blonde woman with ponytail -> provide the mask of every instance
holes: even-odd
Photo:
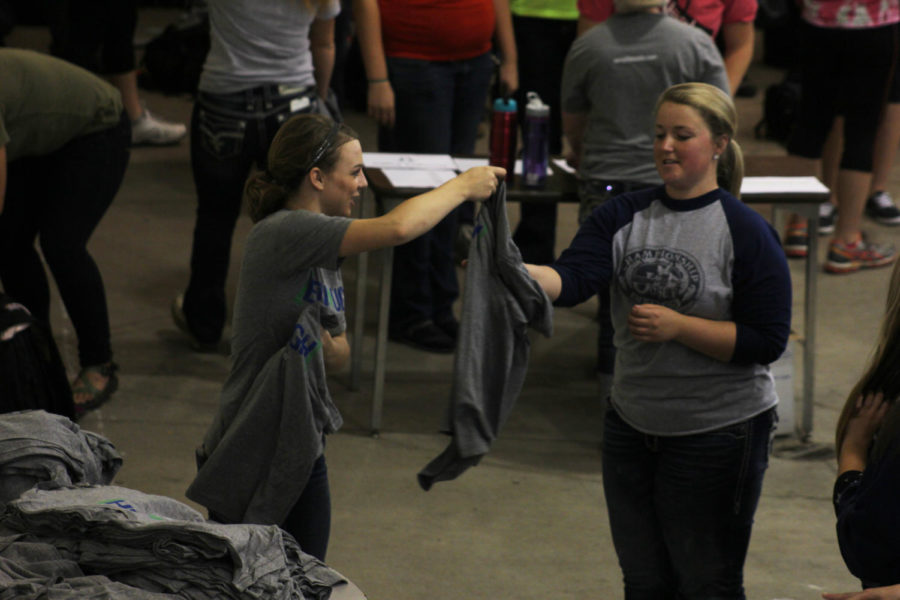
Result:
[[[330,527],[330,497],[324,453],[324,435],[337,430],[342,421],[328,394],[325,374],[344,367],[351,353],[346,334],[344,289],[340,269],[341,259],[359,253],[405,243],[427,232],[463,201],[489,198],[506,172],[498,167],[475,167],[428,193],[409,199],[380,217],[364,219],[349,218],[366,185],[361,144],[352,130],[321,115],[299,115],[287,121],[276,134],[268,152],[266,169],[251,176],[245,186],[245,202],[254,224],[246,241],[234,312],[231,373],[223,387],[219,410],[196,453],[200,469],[186,496],[208,508],[210,517],[218,521],[277,524],[294,536],[304,551],[324,561]],[[283,415],[294,415],[309,412],[311,425],[302,420],[299,425]],[[312,324],[303,320],[311,309],[320,319]],[[271,429],[261,423],[275,411],[276,417]],[[306,400],[296,389],[314,390]]]
[[[573,306],[608,288],[617,357],[603,433],[603,481],[613,540],[623,572],[626,598],[744,598],[742,572],[775,424],[777,397],[768,364],[780,357],[788,340],[791,316],[791,282],[784,255],[773,228],[737,198],[743,174],[742,154],[734,136],[737,129],[735,107],[724,91],[705,83],[686,83],[667,88],[655,106],[654,160],[663,185],[616,196],[594,211],[582,225],[568,249],[550,266],[525,265],[558,306]]]

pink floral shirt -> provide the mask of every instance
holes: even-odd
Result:
[[[900,22],[900,0],[803,0],[803,19],[811,24],[822,27],[855,29],[880,27]]]

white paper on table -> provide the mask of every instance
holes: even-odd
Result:
[[[791,177],[743,177],[741,188],[741,194],[750,193],[828,193],[829,189],[818,179],[813,176],[795,176]]]
[[[453,170],[442,169],[432,170],[402,169],[382,169],[382,172],[388,179],[395,188],[425,188],[430,189],[438,186],[457,176],[457,173]]]
[[[515,172],[520,175],[524,175],[524,168],[522,159],[517,159],[515,163]],[[546,170],[546,176],[552,176],[552,171],[548,163]]]
[[[462,172],[474,167],[481,166],[485,166],[489,164],[489,159],[485,158],[454,158],[455,167],[458,171]]]
[[[373,168],[390,169],[429,169],[452,170],[456,168],[454,161],[448,154],[391,153],[363,152],[363,159],[365,166]]]
[[[553,162],[557,167],[564,171],[572,174],[576,174],[576,170],[567,163],[565,159],[561,158],[554,158]]]

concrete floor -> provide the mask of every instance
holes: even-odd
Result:
[[[437,430],[448,395],[452,359],[389,344],[383,432],[375,439],[368,432],[378,267],[371,261],[365,339],[365,373],[361,392],[347,391],[348,374],[335,374],[330,388],[346,420],[343,430],[330,438],[327,449],[334,511],[328,562],[351,579],[372,599],[541,598],[622,598],[621,580],[608,529],[598,453],[602,405],[592,367],[594,347],[593,303],[556,311],[553,338],[534,336],[529,374],[518,404],[490,455],[454,482],[441,483],[426,494],[417,486],[415,474],[448,443]],[[116,359],[121,367],[121,387],[108,405],[84,418],[81,426],[107,436],[125,456],[117,484],[181,499],[194,473],[193,452],[213,414],[229,365],[227,356],[194,354],[171,322],[168,304],[186,284],[195,202],[186,141],[173,148],[134,148],[124,185],[89,245],[105,277]],[[858,590],[858,583],[845,569],[836,544],[830,494],[836,469],[830,449],[837,412],[873,347],[890,270],[877,270],[844,277],[819,277],[815,415],[811,457],[792,452],[796,439],[780,437],[767,475],[745,571],[749,599],[814,599],[824,591]],[[752,127],[760,116],[762,91],[752,99],[740,99],[741,141],[747,154],[784,154],[779,145],[753,140]],[[150,109],[167,118],[187,121],[192,105],[188,97],[167,97],[144,92]],[[70,370],[76,370],[73,333],[56,299],[54,319],[57,336]],[[22,27],[8,39],[8,44],[41,48],[46,38],[40,29]],[[229,288],[233,298],[243,240],[251,223],[243,217],[236,232]],[[558,245],[563,248],[575,230],[575,208],[560,206]],[[365,150],[374,150],[373,126],[364,115],[347,114],[348,121],[361,132]],[[144,9],[138,35],[173,18],[172,11]],[[761,87],[780,76],[774,69],[754,64],[750,78]],[[876,239],[900,242],[900,230],[867,223],[866,228]],[[792,262],[796,298],[802,298],[802,262]],[[356,284],[352,259],[345,271],[349,303]],[[900,198],[900,168],[889,189]],[[800,301],[796,303],[795,328],[802,326]]]

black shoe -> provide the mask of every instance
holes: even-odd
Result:
[[[449,336],[430,320],[426,320],[413,325],[401,332],[395,332],[388,335],[391,340],[411,346],[418,349],[430,352],[447,354],[453,352],[455,347],[455,340]]]
[[[185,314],[183,309],[184,295],[179,293],[173,300],[171,307],[171,314],[174,322],[178,329],[188,337],[191,348],[197,352],[206,353],[218,352],[220,349],[220,340],[210,341],[204,341],[197,337],[190,328]]]
[[[434,324],[442,331],[455,341],[458,337],[459,327],[459,322],[452,314],[441,317],[436,317],[434,320]]]

